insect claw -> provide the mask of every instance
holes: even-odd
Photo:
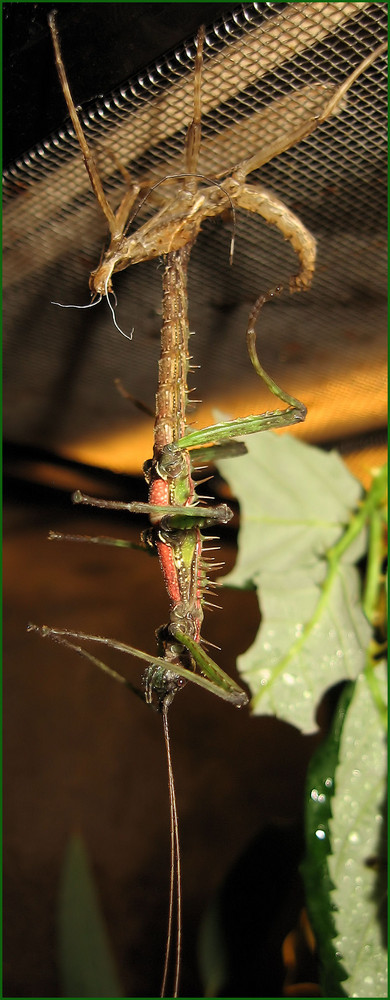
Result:
[[[27,631],[30,632],[34,631],[38,633],[38,634],[42,634],[42,627],[35,625],[35,624],[31,622],[27,624]]]

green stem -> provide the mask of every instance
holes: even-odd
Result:
[[[371,519],[375,510],[383,503],[385,494],[387,478],[387,467],[385,464],[374,478],[370,489],[361,503],[360,507],[357,512],[353,515],[345,533],[333,547],[327,551],[327,558],[330,563],[335,559],[339,561],[344,554],[363,529],[365,523]]]
[[[383,547],[383,516],[380,509],[375,509],[372,514],[369,533],[369,543],[366,576],[363,600],[363,608],[367,618],[373,626],[376,624],[376,616],[378,608],[382,579]]]
[[[328,602],[330,593],[339,568],[339,564],[342,557],[362,531],[367,521],[371,520],[374,513],[383,503],[385,495],[387,479],[387,469],[385,465],[375,477],[369,491],[363,500],[357,512],[352,516],[351,520],[344,533],[335,545],[330,548],[326,554],[328,569],[322,586],[321,593],[314,612],[310,620],[306,623],[300,636],[293,644],[287,653],[273,669],[269,683],[273,682],[299,652],[305,644],[308,637],[319,620]],[[268,684],[264,684],[259,694],[253,699],[253,709],[259,703]]]
[[[367,650],[367,660],[364,673],[368,686],[382,725],[385,732],[387,732],[387,705],[382,696],[376,670],[378,664],[373,658],[371,647]]]

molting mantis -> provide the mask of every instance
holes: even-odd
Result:
[[[249,702],[246,693],[205,653],[201,632],[205,594],[211,586],[206,576],[215,565],[208,563],[201,531],[228,522],[232,515],[227,505],[205,506],[197,495],[192,471],[205,460],[205,449],[230,447],[234,437],[295,424],[305,419],[305,405],[278,387],[262,366],[257,355],[255,325],[263,306],[282,291],[280,286],[259,296],[250,314],[246,335],[249,357],[255,370],[286,408],[221,423],[195,431],[187,431],[186,415],[188,394],[187,378],[190,371],[187,272],[192,247],[205,219],[221,215],[230,206],[233,212],[242,209],[259,214],[291,243],[299,261],[299,270],[290,280],[290,292],[308,290],[314,273],[316,242],[298,217],[271,192],[259,185],[247,184],[247,175],[267,161],[303,138],[339,108],[348,88],[385,48],[379,47],[338,87],[321,94],[321,110],[314,113],[313,108],[272,149],[260,150],[237,164],[228,176],[222,172],[211,178],[200,177],[197,170],[201,139],[201,83],[205,29],[198,30],[195,61],[193,118],[187,132],[183,173],[167,175],[157,184],[133,180],[123,167],[127,188],[116,212],[107,201],[92,151],[86,139],[70,91],[64,67],[54,13],[49,14],[49,21],[59,79],[93,190],[108,225],[110,241],[98,267],[91,273],[90,286],[93,301],[105,296],[113,312],[110,298],[113,274],[131,265],[162,256],[164,264],[163,277],[161,348],[156,399],[153,458],[143,466],[149,490],[148,503],[118,503],[96,499],[77,492],[73,502],[143,514],[149,517],[150,526],[142,541],[158,555],[170,603],[169,622],[157,630],[158,655],[154,657],[117,640],[47,626],[30,628],[68,647],[131,689],[140,692],[125,678],[107,666],[82,645],[85,641],[110,647],[145,661],[144,696],[162,715],[168,767],[171,825],[171,883],[167,943],[161,995],[166,995],[175,922],[175,951],[172,994],[178,996],[181,941],[181,895],[179,837],[167,714],[175,695],[188,680],[240,708]],[[153,217],[129,235],[128,229],[139,210],[139,197],[157,198],[160,206]],[[176,913],[174,922],[174,898],[176,887]]]

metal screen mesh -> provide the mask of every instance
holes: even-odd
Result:
[[[156,385],[161,302],[159,261],[137,265],[114,277],[119,325],[135,334],[130,344],[113,328],[106,302],[91,310],[63,310],[50,303],[88,303],[88,279],[106,241],[105,223],[90,188],[82,157],[68,121],[60,131],[18,160],[5,174],[4,187],[5,432],[9,441],[47,447],[64,455],[135,472],[151,451],[151,423],[140,417],[118,393],[113,380],[119,377],[131,393],[153,406]],[[266,185],[297,213],[318,241],[318,262],[312,290],[304,295],[283,298],[264,309],[259,326],[259,357],[278,383],[307,402],[309,415],[304,433],[312,440],[336,439],[380,430],[384,423],[384,365],[386,318],[386,56],[381,57],[353,84],[342,109],[297,146],[273,159],[246,180]],[[295,92],[306,86],[315,111],[316,86],[339,83],[387,37],[387,3],[260,3],[229,6],[225,16],[207,28],[202,83],[202,145],[198,172],[214,176],[230,170],[241,159],[272,142],[299,112]],[[250,306],[260,292],[287,280],[297,270],[293,252],[278,232],[250,213],[238,211],[234,263],[229,267],[231,218],[206,221],[193,252],[189,280],[189,302],[194,361],[202,366],[196,383],[206,408],[199,412],[199,425],[209,418],[213,404],[235,415],[271,408],[273,402],[258,384],[245,352],[244,335]],[[124,182],[117,165],[124,164],[134,177],[146,175],[154,180],[183,169],[184,137],[193,112],[193,65],[196,44],[190,41],[82,114],[83,125],[95,152],[107,196],[114,207],[119,202]],[[147,201],[136,221],[138,226],[154,209]],[[284,112],[276,114],[272,102],[285,96]]]

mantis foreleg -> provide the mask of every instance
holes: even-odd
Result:
[[[173,505],[165,506],[139,502],[109,501],[93,498],[76,490],[72,497],[74,503],[119,510],[125,510],[131,513],[144,514],[154,517],[161,523],[168,521],[172,528],[188,528],[190,522],[199,527],[207,527],[215,524],[226,523],[232,518],[232,512],[226,504],[221,504],[216,507],[203,507],[195,503],[187,506]]]
[[[91,536],[63,533],[53,531],[49,531],[48,540],[53,541],[58,541],[85,542],[92,544],[105,545],[111,547],[122,548],[126,548],[134,550],[138,550],[155,555],[155,551],[146,544],[141,542],[138,543],[123,539],[114,538],[109,536]]]
[[[151,688],[155,683],[155,674],[160,671],[164,678],[171,672],[185,681],[189,681],[238,707],[242,707],[248,703],[248,696],[205,652],[198,643],[194,642],[175,624],[169,628],[178,643],[178,656],[180,656],[180,647],[185,647],[203,674],[197,674],[185,668],[177,661],[170,672],[167,660],[157,656],[153,656],[127,644],[105,637],[68,630],[30,624],[27,630],[38,632],[41,637],[48,637],[71,649],[91,662],[105,673],[129,688],[144,699],[144,694],[132,685],[126,678],[97,658],[82,646],[68,641],[74,639],[94,642],[110,647],[144,661],[152,668],[152,676],[149,675],[148,682]]]

